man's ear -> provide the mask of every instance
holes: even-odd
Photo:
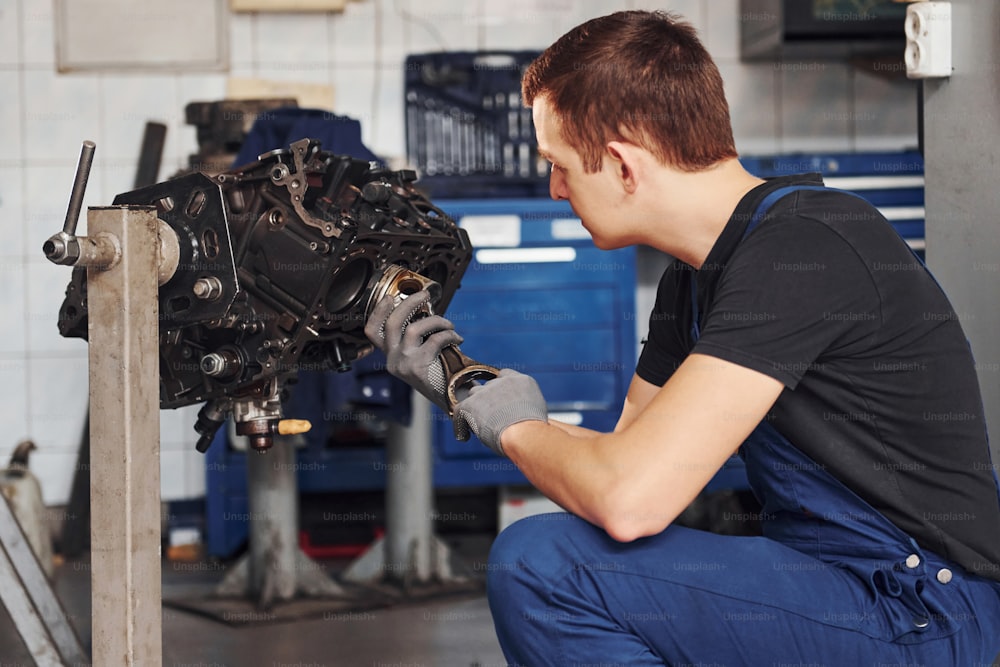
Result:
[[[638,147],[631,143],[619,141],[612,141],[607,144],[606,149],[616,169],[623,188],[629,194],[634,193],[638,186],[638,180],[641,176],[640,157],[637,152]]]

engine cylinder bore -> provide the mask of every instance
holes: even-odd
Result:
[[[333,313],[341,313],[355,306],[361,297],[373,273],[373,268],[369,260],[361,258],[350,262],[341,268],[334,277],[327,292],[324,304],[326,310]]]

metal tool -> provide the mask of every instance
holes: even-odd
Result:
[[[97,236],[81,239],[76,236],[76,230],[90,173],[92,167],[96,146],[94,142],[88,140],[83,142],[77,169],[72,188],[67,212],[62,231],[55,234],[43,244],[43,251],[46,257],[54,263],[62,265],[85,266],[97,264],[109,265],[118,259],[119,251],[110,238]]]

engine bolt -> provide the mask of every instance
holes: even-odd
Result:
[[[196,280],[192,288],[193,294],[198,298],[204,300],[214,300],[219,298],[222,293],[222,285],[220,280],[214,276],[200,278]]]

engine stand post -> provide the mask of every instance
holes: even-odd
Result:
[[[90,419],[91,465],[91,552],[93,665],[162,665],[161,590],[158,307],[158,224],[155,208],[117,206],[88,209],[89,239],[114,239],[118,248],[117,261],[106,267],[96,263],[88,264]]]

